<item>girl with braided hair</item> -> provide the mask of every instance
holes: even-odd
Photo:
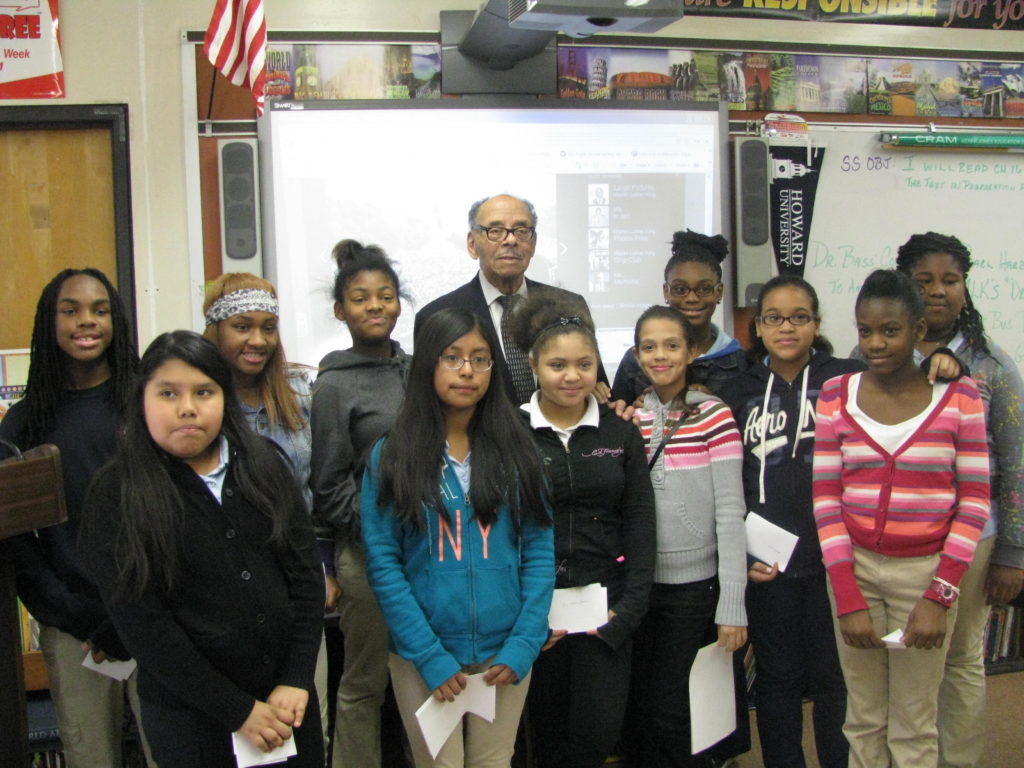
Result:
[[[728,241],[721,235],[708,236],[688,229],[674,233],[671,248],[671,256],[664,268],[663,296],[665,303],[680,313],[689,323],[695,333],[694,358],[691,364],[689,383],[701,385],[716,393],[722,384],[746,368],[746,354],[737,341],[712,322],[712,317],[723,297],[722,264],[728,255]],[[612,390],[612,398],[634,403],[651,384],[632,351],[627,349],[618,367]]]
[[[985,334],[982,318],[971,298],[966,281],[972,262],[969,249],[958,238],[931,232],[911,236],[898,250],[897,269],[916,281],[925,303],[926,335],[916,345],[917,354],[927,355],[938,347],[948,347],[968,367],[977,383],[984,406],[990,458],[992,513],[983,531],[972,564],[960,583],[959,611],[950,641],[939,701],[939,766],[970,766],[978,764],[985,741],[985,684],[982,645],[989,604],[1007,603],[1020,592],[1024,576],[1024,454],[1024,383],[1012,358]]]
[[[126,685],[82,667],[83,657],[90,652],[96,660],[123,653],[93,581],[88,577],[76,546],[85,495],[94,474],[114,455],[118,439],[119,417],[127,403],[138,361],[131,325],[117,292],[103,272],[90,268],[61,270],[44,288],[37,303],[31,345],[31,359],[25,397],[13,405],[0,424],[0,437],[26,450],[44,443],[56,444],[61,453],[68,521],[11,540],[8,551],[16,569],[18,595],[40,625],[40,641],[65,752],[71,766],[120,765]],[[127,686],[136,705],[134,675]]]

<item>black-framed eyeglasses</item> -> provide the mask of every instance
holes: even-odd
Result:
[[[805,313],[797,313],[788,316],[777,314],[772,314],[762,315],[757,318],[761,324],[771,327],[781,327],[785,321],[789,321],[794,327],[798,327],[806,325],[818,319],[816,315]]]
[[[449,370],[456,371],[461,370],[466,363],[469,363],[471,368],[474,372],[481,373],[486,372],[492,368],[493,364],[493,359],[483,356],[474,356],[470,358],[463,358],[457,355],[451,354],[444,354],[439,356],[439,363]]]
[[[502,242],[511,233],[517,241],[524,242],[532,240],[536,231],[534,227],[521,226],[510,228],[499,226],[486,227],[478,225],[474,228],[480,232],[484,233],[487,239],[492,242]]]
[[[703,283],[693,287],[683,284],[676,283],[669,286],[669,292],[672,296],[679,297],[687,297],[692,291],[698,298],[707,298],[714,294],[719,284]]]

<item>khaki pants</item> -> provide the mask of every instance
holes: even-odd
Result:
[[[983,658],[983,638],[990,611],[986,601],[984,586],[996,536],[978,542],[972,564],[961,580],[956,620],[949,643],[938,706],[939,765],[945,768],[972,768],[980,762],[985,743],[985,670]]]
[[[938,696],[950,634],[954,626],[956,604],[947,612],[947,638],[942,648],[927,650],[909,648],[864,650],[849,647],[844,643],[836,619],[836,635],[840,659],[848,691],[846,720],[843,731],[850,743],[849,768],[936,768],[938,757],[936,717]],[[911,611],[931,583],[939,561],[939,555],[895,559],[854,546],[854,569],[859,587],[867,603],[876,633],[881,637],[897,629],[904,629]],[[834,597],[829,589],[835,613]]]
[[[336,573],[342,592],[338,605],[340,626],[344,637],[344,667],[338,691],[332,768],[381,768],[381,708],[384,702],[388,679],[388,628],[367,580],[365,558],[362,547],[349,544],[339,550],[336,559]]]
[[[139,729],[140,738],[148,765],[155,767],[142,732],[135,673],[125,682],[117,681],[81,666],[85,655],[80,640],[53,627],[40,625],[40,644],[47,670],[51,697],[55,708],[60,734],[69,768],[121,768],[125,696],[127,695]]]
[[[495,718],[492,724],[474,714],[467,714],[439,752],[436,759],[432,759],[415,715],[416,711],[432,693],[425,685],[414,664],[394,654],[389,655],[389,666],[397,703],[412,751],[416,768],[508,768],[514,750],[516,735],[529,687],[530,675],[516,685],[496,686]],[[491,661],[463,667],[464,673],[473,674],[486,671]]]

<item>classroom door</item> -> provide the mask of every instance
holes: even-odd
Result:
[[[29,348],[36,301],[43,286],[63,268],[95,267],[105,272],[116,286],[118,273],[115,241],[114,174],[111,150],[111,127],[91,127],[0,130],[0,255],[0,273],[0,306],[4,307],[4,322],[0,324],[0,349]]]

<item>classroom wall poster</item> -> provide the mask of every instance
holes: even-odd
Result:
[[[1024,29],[1024,0],[684,0],[684,11],[689,15],[731,16],[775,20],[788,20],[818,22],[847,22],[955,28],[988,29],[1012,31]]]
[[[0,94],[0,99],[63,98],[65,94],[63,66],[60,42],[58,0],[23,0],[19,2],[0,0]]]
[[[288,101],[362,99],[419,99],[440,97],[440,45],[374,44],[270,44],[267,53],[265,95],[267,101]]]

